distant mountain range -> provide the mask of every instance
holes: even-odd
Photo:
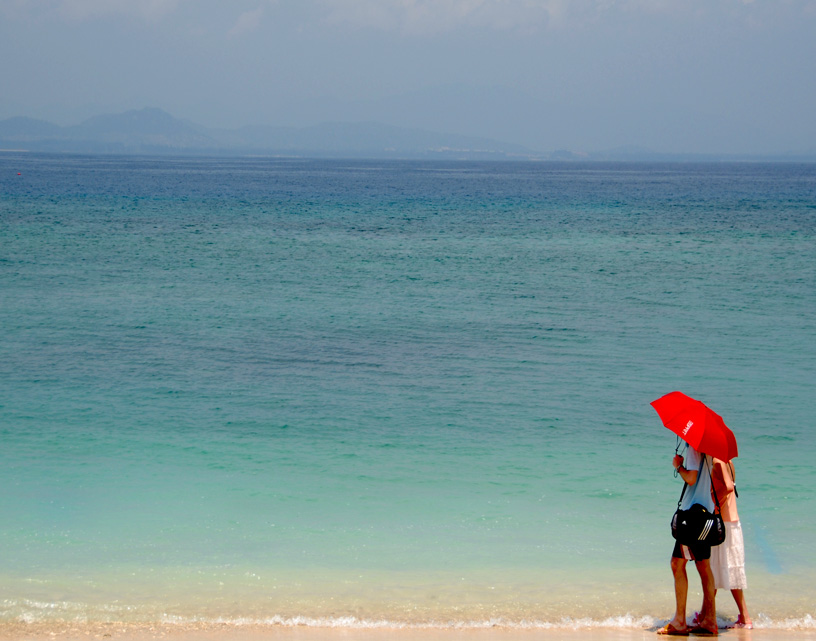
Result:
[[[44,121],[18,116],[0,122],[0,149],[55,152],[162,154],[262,154],[290,156],[335,157],[491,159],[534,159],[542,156],[525,147],[484,138],[446,134],[374,123],[328,123],[302,128],[263,126],[251,126],[234,129],[211,129],[178,119],[160,109],[147,108],[122,113],[96,116],[74,126],[63,127]]]
[[[516,144],[479,137],[432,132],[424,129],[399,127],[372,122],[329,122],[309,127],[248,126],[235,129],[212,129],[178,119],[159,108],[147,108],[116,114],[99,115],[73,126],[62,126],[26,117],[15,117],[0,121],[0,150],[81,153],[208,155],[263,155],[295,157],[496,160],[619,161],[715,161],[719,160],[816,161],[816,150],[808,153],[752,156],[659,153],[650,150],[632,147],[589,153],[579,153],[567,150],[541,152]]]

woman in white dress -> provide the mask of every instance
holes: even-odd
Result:
[[[723,544],[713,547],[710,561],[716,589],[729,589],[739,610],[738,620],[731,627],[752,629],[753,625],[749,615],[744,594],[747,584],[744,563],[744,545],[742,531],[737,509],[734,466],[732,462],[726,462],[715,458],[711,476],[714,489],[720,504],[721,512],[726,528],[726,538]]]

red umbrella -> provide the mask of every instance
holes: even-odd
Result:
[[[698,451],[726,461],[738,456],[737,442],[733,433],[726,425],[721,417],[700,401],[693,399],[678,391],[674,391],[650,403],[657,412],[666,428],[672,431]]]

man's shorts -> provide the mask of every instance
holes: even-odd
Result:
[[[672,555],[673,558],[698,561],[707,560],[711,558],[711,546],[709,545],[701,544],[689,546],[685,546],[676,541]]]

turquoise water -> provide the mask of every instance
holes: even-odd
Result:
[[[0,161],[0,619],[310,621],[328,625],[550,625],[568,620],[583,625],[648,626],[673,612],[669,522],[681,489],[670,468],[675,442],[648,403],[674,388],[705,401],[722,415],[739,439],[738,481],[753,615],[765,627],[813,626],[815,556],[813,389],[816,377],[816,165],[450,163],[88,157],[4,154]],[[734,618],[733,603],[719,599],[722,617]]]

